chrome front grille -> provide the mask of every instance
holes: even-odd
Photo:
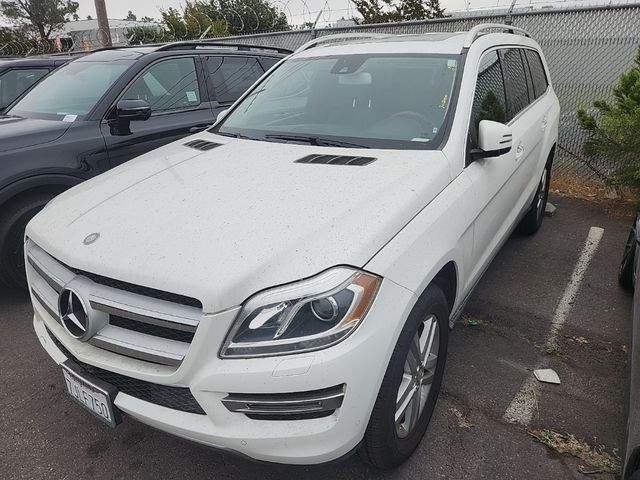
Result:
[[[58,301],[61,292],[70,284],[79,294],[95,316],[100,317],[101,322],[94,334],[85,341],[91,345],[114,353],[162,365],[179,366],[186,355],[199,323],[202,313],[201,304],[195,299],[106,278],[98,275],[85,273],[62,264],[30,241],[27,246],[27,266],[31,291],[34,299],[60,324]]]

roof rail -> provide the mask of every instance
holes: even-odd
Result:
[[[250,51],[261,50],[274,51],[283,54],[291,54],[293,51],[286,49],[277,47],[242,44],[238,44],[201,40],[197,40],[195,41],[186,41],[169,43],[160,47],[157,51],[166,51],[182,49],[195,49],[199,47],[215,47],[234,48],[240,51]]]
[[[322,36],[312,40],[304,44],[297,49],[296,49],[294,53],[298,53],[320,45],[325,43],[329,43],[333,41],[342,39],[346,40],[382,38],[387,38],[396,36],[396,35],[373,33],[347,33],[343,34],[338,34]]]
[[[463,48],[469,48],[476,39],[481,35],[487,33],[486,30],[500,30],[504,33],[517,33],[526,37],[530,37],[529,33],[525,30],[511,25],[487,23],[474,26],[472,29],[468,31],[464,41]]]

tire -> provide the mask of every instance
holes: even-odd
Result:
[[[444,373],[448,343],[449,321],[449,311],[446,299],[441,289],[431,284],[421,296],[401,332],[384,376],[360,450],[361,457],[369,464],[382,469],[389,469],[397,466],[409,458],[424,436],[435,407]],[[427,361],[420,362],[426,368],[412,369],[415,342],[420,342],[421,351],[435,353],[436,357],[427,355]],[[428,345],[429,332],[433,332],[432,349],[422,348]],[[406,401],[401,401],[408,392]],[[418,387],[415,379],[419,378]],[[420,405],[416,402],[420,397]]]
[[[546,164],[537,190],[528,212],[522,219],[517,228],[518,232],[525,235],[533,235],[538,231],[542,224],[546,208],[551,177],[551,169],[552,157],[550,157]]]
[[[26,277],[24,261],[24,234],[27,223],[52,199],[52,194],[35,194],[11,203],[2,213],[0,221],[0,280],[11,288],[26,289]]]
[[[634,222],[631,228],[625,247],[622,260],[621,261],[618,273],[618,280],[620,285],[627,290],[634,290],[634,273],[636,242],[636,233],[635,229],[636,221],[634,218]]]

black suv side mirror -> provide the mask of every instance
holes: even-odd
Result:
[[[112,118],[109,122],[111,135],[118,136],[127,136],[132,134],[130,127],[130,121],[145,121],[149,119],[151,115],[151,107],[148,102],[141,100],[120,100],[117,104]]]
[[[148,102],[141,100],[120,100],[116,106],[116,116],[118,120],[137,121],[145,121],[149,119],[151,115],[151,107]]]

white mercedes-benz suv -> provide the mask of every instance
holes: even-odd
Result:
[[[335,460],[359,449],[368,462],[385,469],[406,460],[424,436],[443,380],[449,332],[490,261],[515,227],[529,235],[541,227],[558,129],[559,107],[539,45],[524,31],[505,25],[481,25],[468,32],[397,36],[361,35],[322,37],[307,44],[267,72],[208,131],[153,151],[56,197],[27,227],[25,252],[36,333],[47,352],[61,367],[61,380],[72,397],[101,420],[116,426],[123,414],[173,434],[263,461],[297,464],[314,464]]]

